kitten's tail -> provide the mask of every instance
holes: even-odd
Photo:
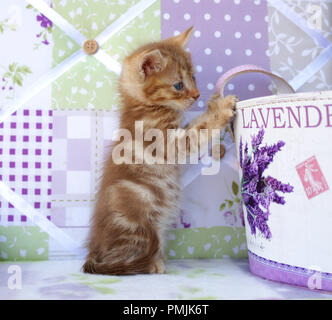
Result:
[[[82,268],[83,272],[87,273],[96,274],[119,275],[123,275],[144,274],[153,272],[153,265],[159,252],[159,240],[155,231],[151,229],[151,232],[147,247],[140,253],[134,257],[132,256],[132,252],[139,252],[139,250],[143,248],[132,247],[122,251],[118,248],[115,248],[108,251],[106,256],[102,260],[102,262],[97,262],[95,258],[89,255],[85,263]]]

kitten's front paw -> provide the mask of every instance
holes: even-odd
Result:
[[[214,94],[211,98],[208,104],[209,110],[215,114],[215,116],[218,120],[222,120],[227,123],[231,121],[235,115],[235,110],[236,102],[240,101],[237,97],[233,95],[229,95],[224,98],[223,98],[218,94]]]
[[[235,111],[236,104],[239,100],[239,98],[237,96],[233,95],[227,95],[223,100],[220,96],[221,103],[220,101],[221,105],[222,108],[231,109],[234,111]]]

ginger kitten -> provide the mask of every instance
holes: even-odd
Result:
[[[88,246],[89,252],[82,271],[89,273],[124,275],[143,273],[164,273],[165,248],[167,231],[179,212],[178,202],[180,189],[178,164],[149,164],[144,160],[141,164],[127,163],[116,164],[111,155],[105,167],[93,217]],[[143,133],[152,128],[160,129],[167,137],[167,130],[180,128],[182,113],[190,107],[200,95],[195,83],[194,72],[190,56],[184,49],[192,32],[192,28],[179,35],[159,42],[143,45],[124,60],[119,89],[122,99],[120,128],[128,129],[135,140],[135,120],[143,121],[144,125]],[[214,93],[208,104],[208,110],[187,126],[186,130],[192,130],[209,129],[209,139],[211,139],[211,129],[220,129],[229,123],[234,115],[234,107],[237,100],[233,95],[222,99]],[[205,139],[200,139],[198,148],[209,142]],[[143,149],[147,148],[151,142],[143,142]],[[135,141],[130,144],[135,152]],[[112,145],[114,150],[120,141]],[[193,152],[190,148],[185,141],[188,151]],[[165,160],[167,157],[167,148],[165,148]],[[132,160],[139,156],[134,153]]]

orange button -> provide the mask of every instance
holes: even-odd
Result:
[[[95,53],[98,49],[98,44],[95,40],[91,39],[89,39],[85,41],[83,45],[83,50],[86,54],[91,55]]]

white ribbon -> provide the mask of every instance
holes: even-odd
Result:
[[[115,60],[111,57],[103,50],[99,49],[94,55],[98,60],[106,66],[107,66],[109,70],[115,72],[118,76],[121,72],[121,65]]]
[[[2,197],[15,206],[18,211],[25,215],[44,231],[48,233],[51,237],[55,239],[65,248],[77,255],[83,257],[85,253],[84,249],[82,249],[78,243],[57,227],[46,218],[42,214],[36,210],[28,203],[14,192],[0,180],[0,193]]]
[[[300,72],[290,81],[290,85],[296,90],[302,86],[319,70],[329,61],[331,60],[332,56],[332,42],[330,45],[323,50],[317,58],[308,65]]]

